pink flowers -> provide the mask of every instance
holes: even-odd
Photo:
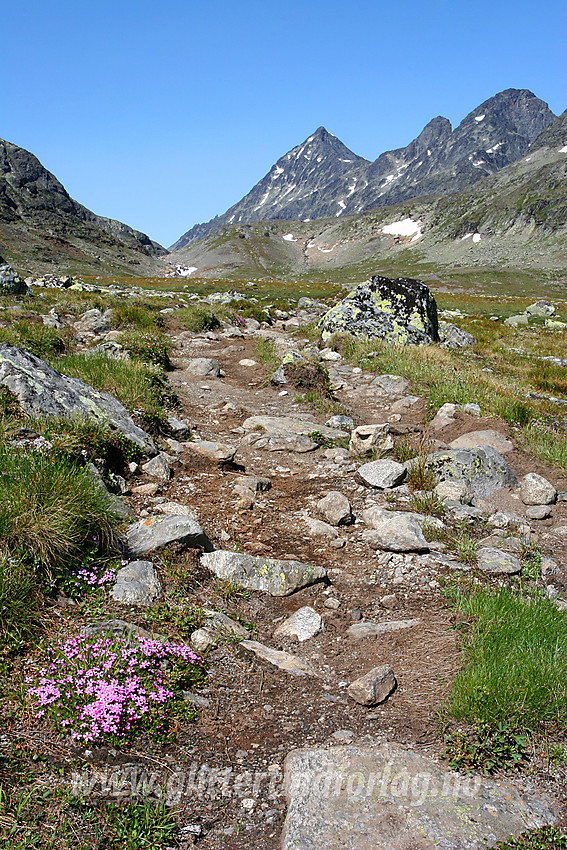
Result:
[[[60,645],[48,650],[48,663],[37,675],[29,692],[35,699],[38,717],[47,716],[63,731],[70,732],[73,740],[93,744],[113,743],[126,744],[137,731],[144,729],[160,740],[167,740],[169,731],[168,712],[181,699],[180,686],[191,687],[204,679],[203,662],[188,646],[134,636],[130,638],[105,636],[71,638]]]

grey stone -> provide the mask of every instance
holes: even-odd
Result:
[[[81,332],[87,332],[95,334],[102,334],[110,331],[111,327],[110,321],[111,311],[107,311],[104,313],[96,307],[87,311],[79,317],[79,320],[74,325],[77,330]]]
[[[129,527],[126,533],[127,550],[134,556],[140,556],[174,543],[182,544],[192,548],[202,548],[207,552],[212,551],[212,544],[201,527],[191,516],[168,515],[161,517],[151,517],[140,520]]]
[[[196,652],[203,653],[217,645],[215,636],[208,628],[200,628],[191,633],[190,642],[192,647]]]
[[[375,623],[368,621],[358,622],[349,627],[347,631],[349,637],[356,641],[371,637],[375,637],[379,635],[405,629],[411,628],[420,624],[421,620],[414,618],[406,620],[389,621],[381,623]]]
[[[111,493],[108,489],[101,474],[93,463],[89,463],[86,468],[88,472],[92,477],[98,488],[106,494],[113,511],[120,517],[127,518],[131,516],[131,511],[121,498]]]
[[[190,438],[190,429],[188,425],[185,421],[177,419],[169,414],[167,417],[167,426],[170,434],[175,440],[182,441]]]
[[[191,440],[187,445],[188,450],[192,451],[216,461],[220,463],[227,463],[232,461],[236,453],[236,449],[214,441],[198,440]]]
[[[384,664],[372,669],[352,683],[347,689],[348,695],[356,702],[362,705],[369,706],[374,706],[384,701],[392,692],[396,686],[396,680],[392,669],[389,664]]]
[[[321,322],[321,334],[325,341],[335,333],[348,333],[358,337],[381,338],[396,344],[420,344],[438,341],[438,324],[436,303],[428,288],[421,281],[404,278],[391,279],[376,275],[358,286],[325,314]]]
[[[393,439],[390,434],[390,427],[389,423],[381,423],[379,424],[374,424],[359,426],[351,432],[349,448],[353,454],[362,455],[366,454],[373,450],[380,451],[388,451],[392,449],[394,445]]]
[[[314,519],[309,517],[305,517],[305,521],[309,530],[309,533],[313,536],[320,536],[334,539],[338,537],[338,530],[333,526],[320,520]]]
[[[520,480],[520,496],[524,504],[529,505],[545,505],[554,503],[557,498],[557,490],[547,479],[535,473],[529,473]]]
[[[512,327],[517,327],[521,325],[528,325],[529,322],[528,317],[525,313],[514,315],[509,317],[504,320],[504,325]]]
[[[341,429],[352,430],[354,427],[354,422],[352,418],[346,415],[342,414],[335,414],[326,422],[326,426],[335,429]]]
[[[278,386],[282,386],[287,384],[287,380],[284,368],[282,364],[270,375],[270,381],[273,385]]]
[[[126,408],[113,396],[98,391],[79,380],[62,375],[39,358],[17,347],[0,344],[0,383],[8,388],[17,398],[24,413],[33,418],[51,416],[92,420],[120,432],[132,442],[151,454],[157,453],[151,436],[134,424]]]
[[[480,775],[460,776],[438,761],[397,744],[385,743],[371,747],[347,746],[294,750],[287,756],[284,767],[284,787],[288,805],[280,850],[417,850],[480,850],[520,834],[525,830],[559,822],[560,806],[547,795],[526,784],[518,785],[506,780],[493,780]]]
[[[539,300],[539,301],[527,307],[525,312],[530,316],[541,317],[543,318],[550,317],[555,313],[555,308],[548,300]]]
[[[549,505],[537,505],[528,507],[526,511],[526,515],[529,519],[536,520],[543,520],[547,518],[551,515],[552,511]]]
[[[363,465],[357,470],[357,474],[363,482],[368,486],[379,489],[387,489],[395,487],[402,483],[407,474],[406,466],[395,461],[386,459],[369,462]]]
[[[471,334],[457,327],[456,325],[441,321],[439,324],[439,335],[441,342],[441,347],[455,349],[461,349],[475,345],[476,341],[475,337]]]
[[[491,547],[482,547],[477,552],[477,565],[480,570],[487,572],[498,574],[518,574],[521,570],[521,564],[519,560],[512,555],[497,548]]]
[[[449,501],[453,501],[460,502],[466,500],[468,493],[468,489],[466,483],[455,481],[440,481],[434,489],[435,493],[442,502]]]
[[[313,677],[317,675],[309,663],[290,653],[283,651],[279,651],[266,646],[256,641],[248,640],[244,640],[240,642],[239,647],[247,651],[252,653],[257,657],[275,666],[279,669],[291,675],[300,676],[308,675]]]
[[[295,591],[326,578],[326,571],[323,567],[309,565],[295,560],[280,560],[256,556],[225,550],[219,550],[202,555],[200,562],[218,577],[234,582],[239,586],[246,589],[264,591],[273,596],[287,596]]]
[[[142,465],[142,470],[147,474],[161,481],[169,481],[172,475],[172,472],[169,460],[167,456],[164,452],[160,452],[149,461]]]
[[[522,524],[523,520],[519,515],[513,513],[502,511],[497,511],[488,518],[488,524],[495,528],[499,528],[501,529],[516,525]]]
[[[265,492],[271,489],[271,479],[266,477],[250,476],[240,476],[236,479],[236,483],[253,491],[258,492]]]
[[[307,436],[314,432],[319,432],[324,438],[335,439],[344,437],[344,433],[337,429],[327,427],[311,420],[287,417],[280,417],[264,415],[255,415],[246,419],[242,426],[246,433],[257,432],[265,433],[269,436],[291,436],[296,435]]]
[[[22,295],[31,296],[31,290],[25,282],[15,270],[7,264],[0,265],[0,295],[15,296]]]
[[[515,487],[518,482],[515,474],[503,457],[491,447],[484,446],[476,448],[438,451],[428,456],[427,465],[441,480],[455,481],[465,483],[469,491],[475,498],[485,498],[500,489],[507,487]],[[405,466],[409,467],[413,461],[409,461]]]
[[[131,562],[119,570],[116,576],[116,581],[111,590],[110,595],[115,602],[138,605],[152,605],[161,595],[161,586],[153,562],[140,560]]]
[[[195,510],[188,505],[184,505],[178,502],[172,501],[167,501],[155,505],[155,511],[169,515],[188,516],[196,519]]]
[[[325,497],[318,501],[317,508],[328,522],[334,526],[339,526],[353,523],[353,517],[350,503],[346,496],[337,491],[331,491]]]
[[[311,606],[303,606],[296,611],[284,622],[277,627],[274,633],[274,637],[282,637],[295,638],[300,642],[310,639],[320,632],[322,628],[322,618]]]
[[[190,375],[198,377],[219,377],[221,372],[220,365],[214,358],[195,358],[188,361],[186,368],[186,372]]]
[[[156,639],[162,639],[161,635],[153,634],[133,623],[114,618],[105,621],[87,624],[80,628],[80,635],[88,637],[92,637],[103,634],[112,634],[113,636],[134,635],[145,638],[153,637]]]
[[[501,433],[492,429],[469,432],[455,439],[449,444],[450,448],[455,449],[466,448],[475,448],[481,446],[490,446],[502,455],[513,450],[514,447],[512,442],[504,437]]]
[[[247,638],[250,634],[250,630],[246,628],[222,612],[206,608],[202,611],[206,621],[206,628],[215,632],[233,635],[242,638]]]
[[[428,551],[429,547],[418,521],[412,513],[389,511],[375,507],[364,511],[363,518],[366,524],[374,530],[364,532],[364,540],[376,548],[397,552]]]

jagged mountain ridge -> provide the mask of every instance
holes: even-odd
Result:
[[[35,245],[40,264],[43,256],[44,262],[57,261],[57,251],[50,251],[50,245],[55,246],[64,254],[95,263],[100,262],[98,248],[106,256],[115,255],[120,262],[136,265],[140,257],[153,259],[166,253],[165,249],[146,235],[120,222],[97,215],[72,199],[58,179],[30,152],[0,138],[0,238],[6,244],[7,252],[16,251],[21,241]]]
[[[521,156],[536,137],[556,118],[547,105],[528,90],[507,89],[484,102],[466,116],[453,131],[449,120],[440,116],[430,121],[416,139],[404,148],[385,152],[372,163],[358,156],[322,127],[305,141],[280,158],[267,175],[240,201],[223,214],[204,224],[196,225],[179,239],[170,249],[174,251],[227,225],[274,219],[307,220],[352,214],[422,196],[451,194],[472,186],[480,179],[496,172]]]

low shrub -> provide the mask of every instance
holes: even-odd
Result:
[[[139,731],[145,731],[155,740],[165,742],[172,739],[171,712],[177,702],[183,704],[181,689],[194,687],[204,680],[203,664],[200,658],[187,646],[133,636],[129,639],[110,635],[92,637],[77,636],[47,650],[48,664],[39,670],[36,677],[28,677],[27,683],[38,717],[45,717],[52,722],[59,732],[69,734],[74,741],[98,745],[106,744],[128,745]]]
[[[176,321],[182,329],[196,333],[215,330],[221,326],[220,309],[200,305],[196,305],[176,311],[175,316]]]
[[[446,754],[450,761],[450,766],[453,770],[462,771],[471,771],[475,770],[485,774],[490,774],[496,771],[517,768],[527,755],[527,739],[525,735],[516,733],[506,722],[501,722],[494,726],[487,724],[478,724],[471,730],[458,730],[446,736]]]
[[[152,363],[166,370],[172,370],[172,365],[169,355],[171,350],[168,338],[163,334],[147,331],[134,331],[123,335],[121,343],[133,358],[140,360],[146,363]]]

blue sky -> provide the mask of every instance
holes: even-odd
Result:
[[[2,7],[2,78],[0,88],[0,136],[31,151],[60,179],[72,197],[99,214],[119,219],[168,246],[195,223],[207,220],[236,202],[268,171],[274,161],[322,124],[358,154],[372,160],[385,150],[408,144],[431,118],[441,113],[455,125],[483,100],[508,87],[531,89],[558,114],[567,107],[567,5],[564,0],[515,0],[413,0],[340,2],[336,0],[288,0],[276,3],[265,0],[135,0],[20,0]]]

